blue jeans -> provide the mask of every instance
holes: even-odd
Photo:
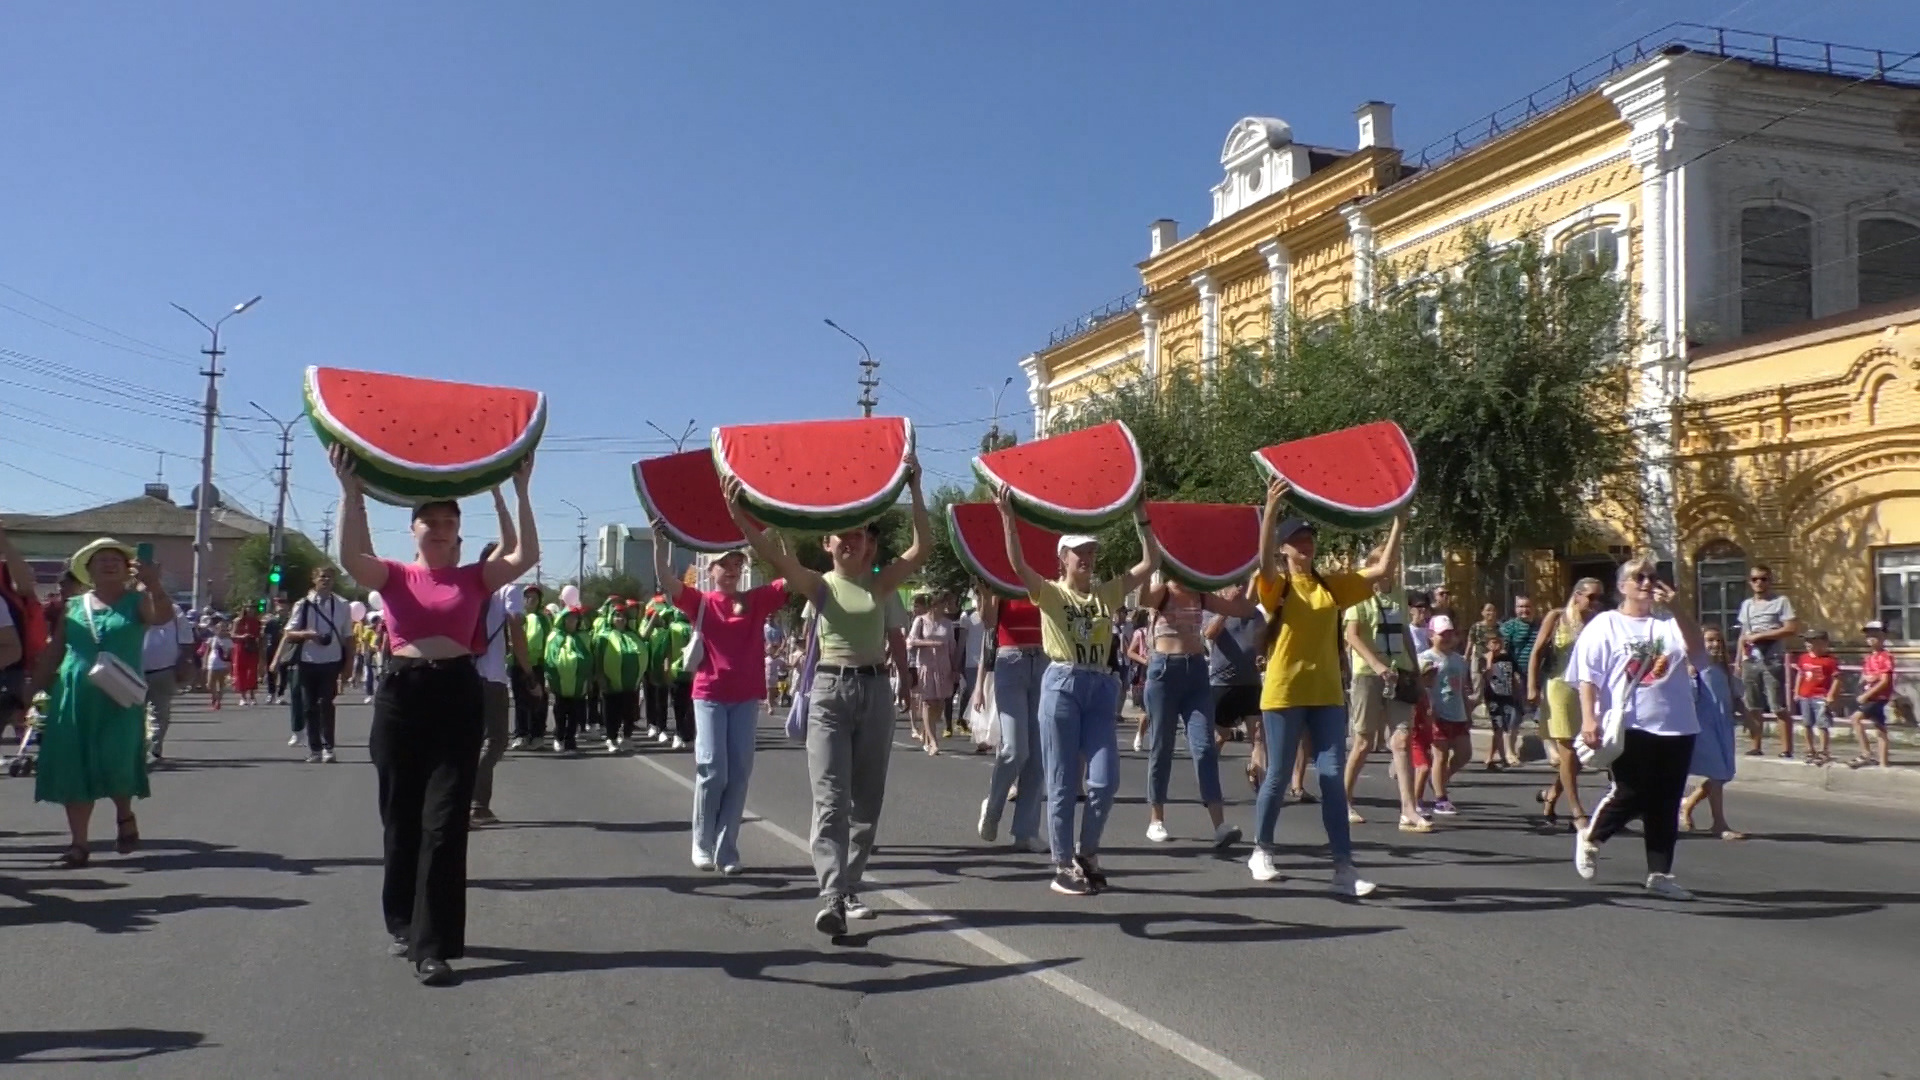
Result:
[[[1212,805],[1224,802],[1218,770],[1218,749],[1213,737],[1212,696],[1208,660],[1206,654],[1179,655],[1155,654],[1148,664],[1144,694],[1149,723],[1148,802],[1161,807],[1167,800],[1178,726],[1184,726],[1202,803]]]
[[[1087,806],[1081,826],[1078,855],[1095,856],[1114,799],[1118,778],[1116,727],[1119,687],[1116,678],[1109,672],[1054,662],[1047,667],[1042,679],[1039,712],[1039,731],[1048,791],[1048,825],[1050,850],[1056,867],[1068,865],[1075,854],[1074,819],[1083,759],[1087,766]]]
[[[1341,705],[1298,706],[1263,713],[1263,732],[1267,748],[1269,768],[1256,800],[1256,847],[1270,851],[1303,730],[1309,734],[1314,755],[1313,766],[1319,778],[1321,815],[1334,863],[1351,863],[1352,855],[1348,809],[1342,774],[1347,748],[1347,709]]]
[[[763,705],[759,699],[729,703],[695,699],[696,732],[693,745],[696,770],[692,824],[692,848],[694,857],[710,857],[720,866],[739,864],[737,843],[752,769],[757,727]]]
[[[1017,843],[1038,835],[1041,801],[1046,782],[1040,747],[1042,741],[1039,714],[1043,693],[1043,677],[1050,663],[1038,650],[1002,649],[995,654],[992,680],[999,725],[998,749],[991,777],[985,812],[988,822],[999,823],[1011,788],[1017,779],[1020,791],[1015,802],[1011,834]]]

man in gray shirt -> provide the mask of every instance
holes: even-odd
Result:
[[[1740,630],[1736,651],[1741,666],[1747,710],[1757,718],[1763,711],[1773,714],[1780,726],[1784,745],[1781,758],[1794,758],[1794,727],[1786,691],[1785,663],[1789,640],[1800,633],[1803,627],[1789,599],[1773,590],[1773,573],[1767,565],[1757,564],[1750,569],[1748,578],[1752,595],[1742,602],[1735,619]],[[1752,745],[1747,756],[1760,756],[1763,752],[1763,722],[1756,721],[1751,731]]]

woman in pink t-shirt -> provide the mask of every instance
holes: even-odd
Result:
[[[783,580],[743,592],[740,587],[747,556],[741,551],[728,552],[711,562],[707,572],[713,590],[705,592],[684,585],[670,567],[666,528],[656,521],[653,525],[656,580],[672,601],[691,620],[704,647],[701,662],[693,674],[695,782],[691,858],[695,869],[735,874],[741,871],[737,842],[752,769],[757,729],[767,695],[764,625],[786,602]]]
[[[488,558],[460,566],[460,507],[451,499],[414,506],[411,527],[417,554],[410,564],[382,559],[375,554],[366,515],[363,487],[352,458],[336,445],[331,459],[341,484],[340,563],[362,587],[381,592],[390,654],[375,700],[368,750],[376,767],[385,845],[382,905],[394,955],[409,958],[422,984],[439,986],[455,981],[447,961],[464,956],[467,841],[473,792],[485,730],[482,680],[475,662],[476,646],[484,647],[483,617],[490,594],[525,574],[540,558],[528,487],[533,462],[530,454],[515,473],[519,527]],[[510,528],[501,501],[502,528]]]

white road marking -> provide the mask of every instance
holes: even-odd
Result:
[[[964,924],[958,917],[932,907],[901,888],[882,888],[878,894],[896,906],[944,921],[948,932],[1001,962],[1022,969],[1023,973],[1112,1021],[1119,1026],[1189,1062],[1219,1080],[1264,1080],[1260,1075],[1211,1050],[1017,950],[986,933]],[[806,839],[749,808],[746,824],[758,827],[805,856],[811,856],[811,846]],[[646,755],[636,755],[630,759],[651,769],[691,792],[695,786],[691,779]],[[883,884],[883,876],[868,871],[866,880]]]

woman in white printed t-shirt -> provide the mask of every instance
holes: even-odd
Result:
[[[1657,578],[1655,560],[1643,554],[1618,569],[1619,608],[1591,618],[1576,640],[1565,676],[1580,695],[1582,721],[1580,737],[1588,746],[1599,746],[1601,718],[1616,706],[1624,712],[1624,749],[1611,765],[1612,785],[1595,807],[1589,828],[1575,837],[1575,866],[1582,879],[1593,879],[1599,846],[1637,817],[1642,823],[1648,872],[1646,888],[1657,895],[1679,901],[1693,898],[1672,876],[1680,807],[1699,725],[1690,666],[1702,668],[1708,663],[1702,632],[1690,617],[1669,607],[1675,591]]]

